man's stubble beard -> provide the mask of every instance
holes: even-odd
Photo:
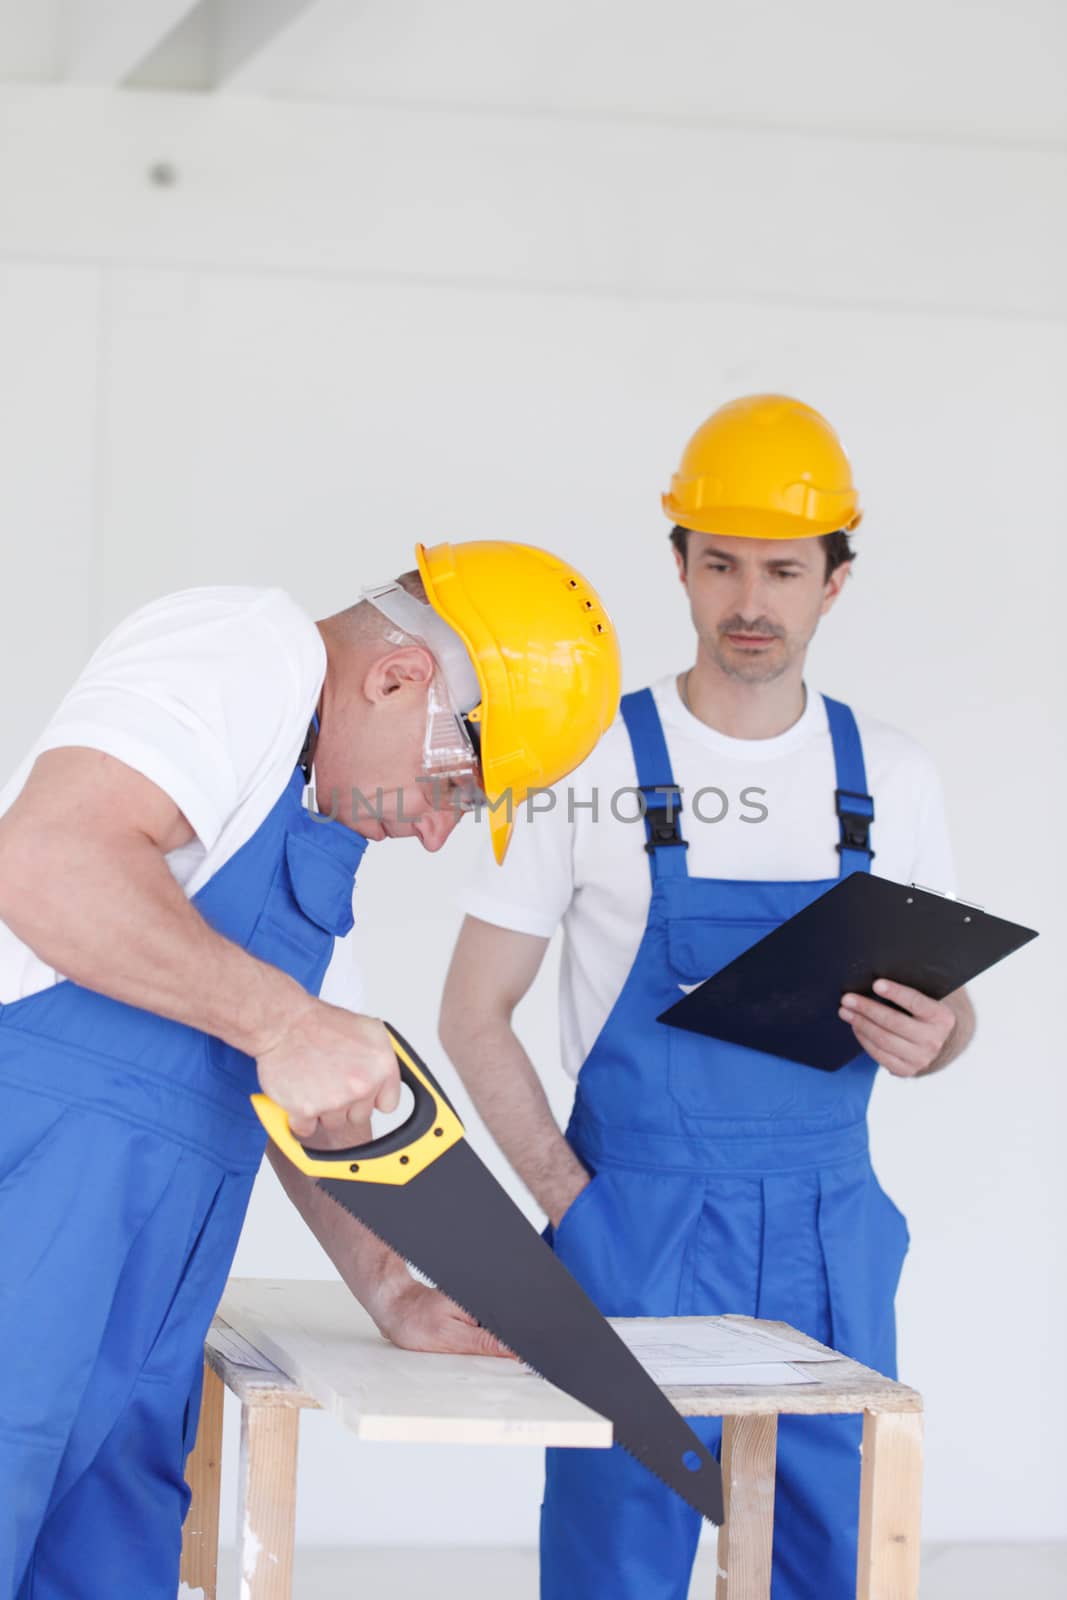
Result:
[[[761,660],[757,658],[747,662],[728,655],[722,650],[717,637],[711,640],[704,636],[701,641],[705,651],[724,675],[734,681],[749,684],[772,683],[786,673],[796,658],[797,652],[786,647],[778,660]]]

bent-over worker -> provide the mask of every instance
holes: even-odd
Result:
[[[336,940],[351,929],[353,880],[369,841],[410,837],[436,852],[469,806],[498,801],[489,823],[498,860],[509,838],[505,790],[518,802],[529,784],[557,780],[586,755],[616,712],[619,678],[617,640],[596,594],[570,565],[532,547],[489,541],[418,549],[418,569],[317,625],[281,590],[193,589],[151,604],[121,624],[96,653],[0,798],[0,1594],[33,1600],[172,1600],[177,1590],[186,1457],[196,1428],[204,1337],[223,1289],[266,1138],[249,1101],[258,1087],[282,1105],[298,1138],[342,1148],[367,1139],[370,1111],[398,1105],[398,1068],[382,1022],[318,998]],[[387,1336],[412,1348],[501,1353],[493,1342],[270,1148],[284,1187]]]

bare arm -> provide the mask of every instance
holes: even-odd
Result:
[[[89,988],[212,1034],[257,1057],[261,1084],[288,1110],[294,1130],[313,1143],[349,1145],[367,1139],[375,1088],[380,1109],[394,1109],[382,1087],[396,1079],[395,1058],[381,1023],[320,1002],[282,971],[253,957],[214,931],[189,902],[167,868],[164,854],[194,837],[187,819],[157,786],[108,755],[80,748],[43,754],[21,795],[0,822],[0,918],[54,969]],[[288,1195],[386,1337],[408,1348],[479,1354],[506,1354],[496,1341],[442,1295],[413,1280],[402,1260],[346,1213],[271,1145],[268,1155]]]
[[[391,1111],[400,1097],[395,1061],[382,1023],[321,1003],[281,970],[259,960],[212,929],[186,897],[166,866],[165,853],[193,839],[192,827],[171,799],[142,775],[105,753],[70,747],[42,754],[21,793],[0,822],[0,919],[46,963],[83,986],[214,1035],[257,1058],[261,1085],[288,1110],[295,1133],[304,1137],[366,1121],[373,1104]]]
[[[346,1286],[369,1313],[384,1336],[402,1348],[445,1353],[503,1356],[509,1354],[490,1333],[438,1291],[414,1280],[401,1257],[338,1205],[310,1177],[298,1171],[273,1144],[267,1154],[286,1193],[337,1268]],[[370,1137],[370,1125],[352,1131],[355,1142],[362,1142]]]
[[[491,1134],[554,1226],[589,1179],[589,1174],[568,1145],[557,1124],[534,1066],[512,1027],[513,1012],[536,978],[549,940],[508,930],[468,916],[463,923],[446,982],[439,1024],[440,1038]]]

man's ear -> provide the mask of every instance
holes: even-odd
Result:
[[[435,659],[429,650],[422,646],[413,645],[395,648],[374,660],[368,668],[364,681],[364,694],[372,702],[382,702],[404,688],[425,686],[432,680],[436,667]]]
[[[679,579],[683,587],[687,587],[687,565],[686,558],[676,547],[672,547],[678,573]]]
[[[820,615],[826,615],[835,603],[851,573],[851,561],[846,561],[835,568],[827,580]]]

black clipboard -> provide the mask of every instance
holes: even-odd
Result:
[[[841,995],[850,991],[874,998],[874,979],[890,978],[940,1000],[1037,936],[1034,930],[1000,919],[960,900],[865,873],[853,873],[747,950],[658,1017],[660,1022],[830,1071],[839,1069],[859,1053],[852,1027],[837,1016]]]

